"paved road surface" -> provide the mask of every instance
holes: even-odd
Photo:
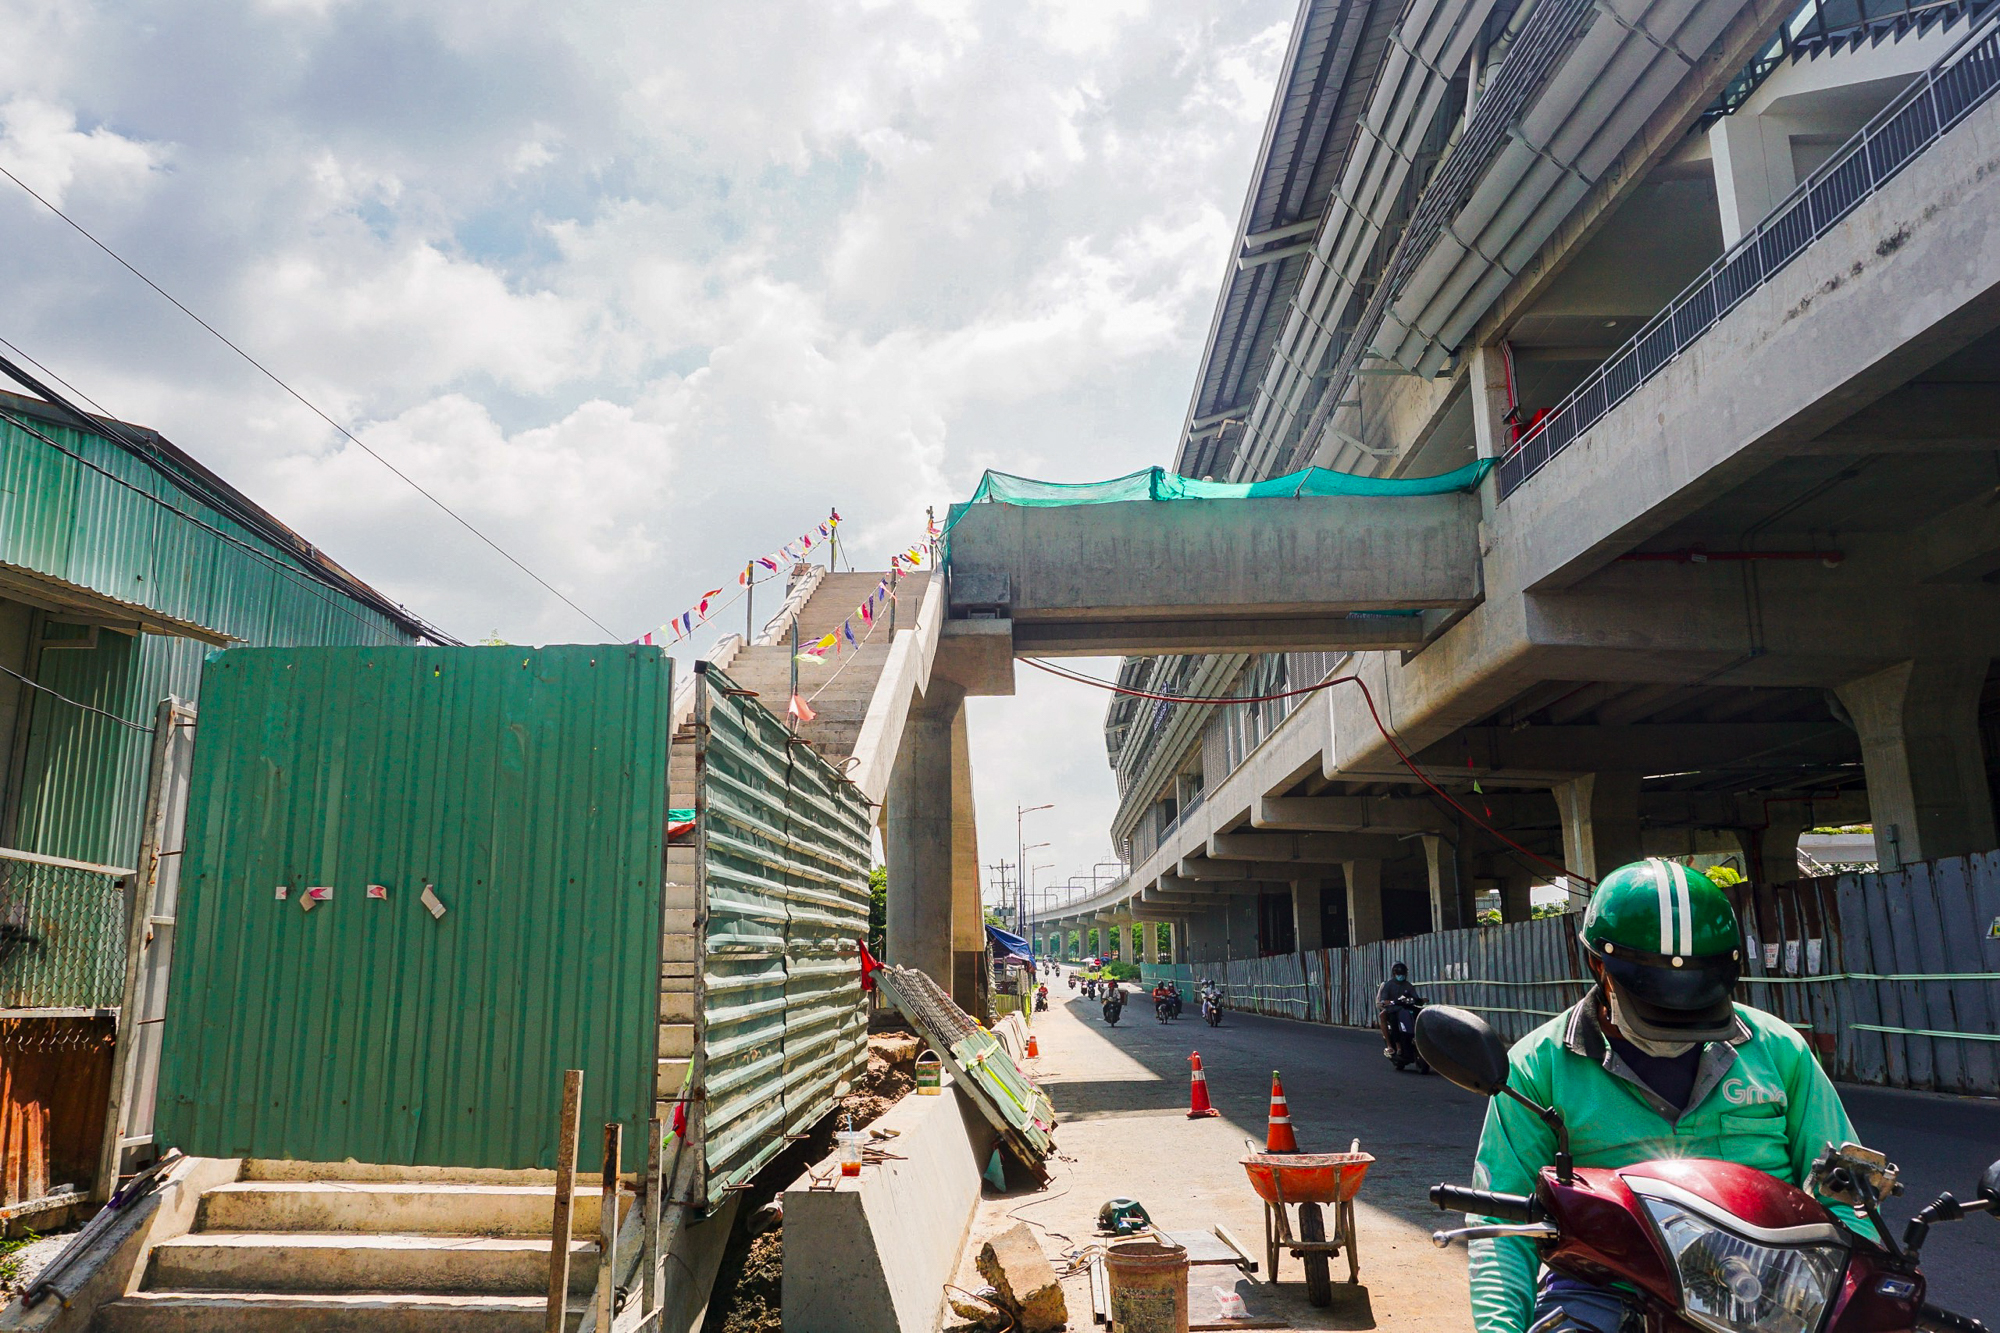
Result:
[[[1307,1306],[1297,1262],[1285,1258],[1280,1288],[1255,1287],[1265,1306],[1302,1329],[1398,1328],[1469,1329],[1463,1248],[1440,1253],[1427,1240],[1440,1218],[1425,1193],[1437,1180],[1467,1180],[1484,1101],[1437,1078],[1394,1072],[1371,1033],[1231,1013],[1221,1029],[1207,1029],[1195,1014],[1163,1026],[1138,1002],[1114,1029],[1058,980],[1050,991],[1058,1006],[1035,1024],[1042,1055],[1038,1072],[1060,1112],[1059,1151],[1075,1161],[1057,1163],[1057,1178],[1045,1197],[1023,1193],[984,1205],[979,1226],[986,1233],[1010,1222],[1007,1212],[1064,1234],[1045,1240],[1051,1252],[1088,1243],[1096,1208],[1119,1193],[1140,1199],[1168,1229],[1198,1228],[1221,1220],[1252,1250],[1262,1247],[1261,1213],[1236,1161],[1246,1136],[1264,1138],[1271,1069],[1282,1069],[1295,1127],[1305,1151],[1344,1149],[1356,1137],[1377,1159],[1360,1198],[1362,1292],[1339,1286],[1345,1264],[1335,1260],[1336,1304],[1321,1312]],[[1943,1188],[1967,1195],[1984,1164],[2000,1156],[2000,1103],[1843,1085],[1843,1095],[1865,1143],[1883,1148],[1903,1169],[1908,1192],[1889,1211],[1894,1227]],[[1978,1216],[1934,1229],[1927,1251],[1932,1300],[2000,1327],[2000,1220]],[[1220,1119],[1187,1121],[1188,1051],[1200,1050]],[[1072,1327],[1089,1327],[1082,1284],[1072,1283]]]

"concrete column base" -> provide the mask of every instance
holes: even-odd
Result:
[[[1993,850],[1995,825],[1978,724],[1978,706],[1989,664],[1986,659],[1908,661],[1838,688],[1837,695],[1850,716],[1861,741],[1878,861],[1885,870],[1912,862]]]

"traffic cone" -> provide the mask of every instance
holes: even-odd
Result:
[[[1193,1052],[1190,1057],[1191,1069],[1191,1108],[1186,1118],[1216,1117],[1219,1113],[1210,1102],[1205,1072],[1198,1052]]]
[[[1038,1043],[1035,1036],[1032,1032],[1028,1034],[1025,1054],[1025,1058],[1033,1059],[1039,1057]]]
[[[1267,1153],[1296,1153],[1300,1150],[1291,1123],[1287,1102],[1278,1073],[1274,1069],[1267,1135]]]

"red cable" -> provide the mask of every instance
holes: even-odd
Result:
[[[1121,695],[1165,702],[1214,706],[1275,701],[1317,692],[1337,684],[1350,683],[1359,687],[1375,727],[1403,765],[1428,788],[1476,826],[1508,846],[1566,878],[1594,887],[1597,881],[1575,873],[1525,847],[1474,814],[1423,772],[1383,723],[1366,681],[1355,675],[1333,677],[1312,686],[1268,695],[1240,697],[1179,696],[1141,691],[1078,673],[1035,658],[1019,659],[1056,677],[1102,688]]]

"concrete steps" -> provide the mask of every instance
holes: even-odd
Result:
[[[115,1333],[176,1333],[212,1329],[220,1333],[331,1333],[364,1330],[394,1333],[529,1333],[543,1328],[550,1263],[553,1184],[533,1183],[541,1173],[448,1172],[350,1165],[339,1180],[322,1165],[247,1163],[243,1179],[208,1190],[199,1203],[193,1232],[161,1241],[151,1252],[139,1290],[101,1309],[97,1326]],[[577,1324],[596,1284],[601,1197],[593,1182],[575,1196],[570,1254],[571,1328]]]
[[[221,1329],[233,1333],[407,1333],[538,1333],[545,1326],[545,1296],[471,1296],[350,1294],[198,1293],[141,1291],[101,1309],[96,1325],[107,1333],[203,1333]],[[573,1329],[581,1324],[581,1310],[573,1309],[568,1326]]]

